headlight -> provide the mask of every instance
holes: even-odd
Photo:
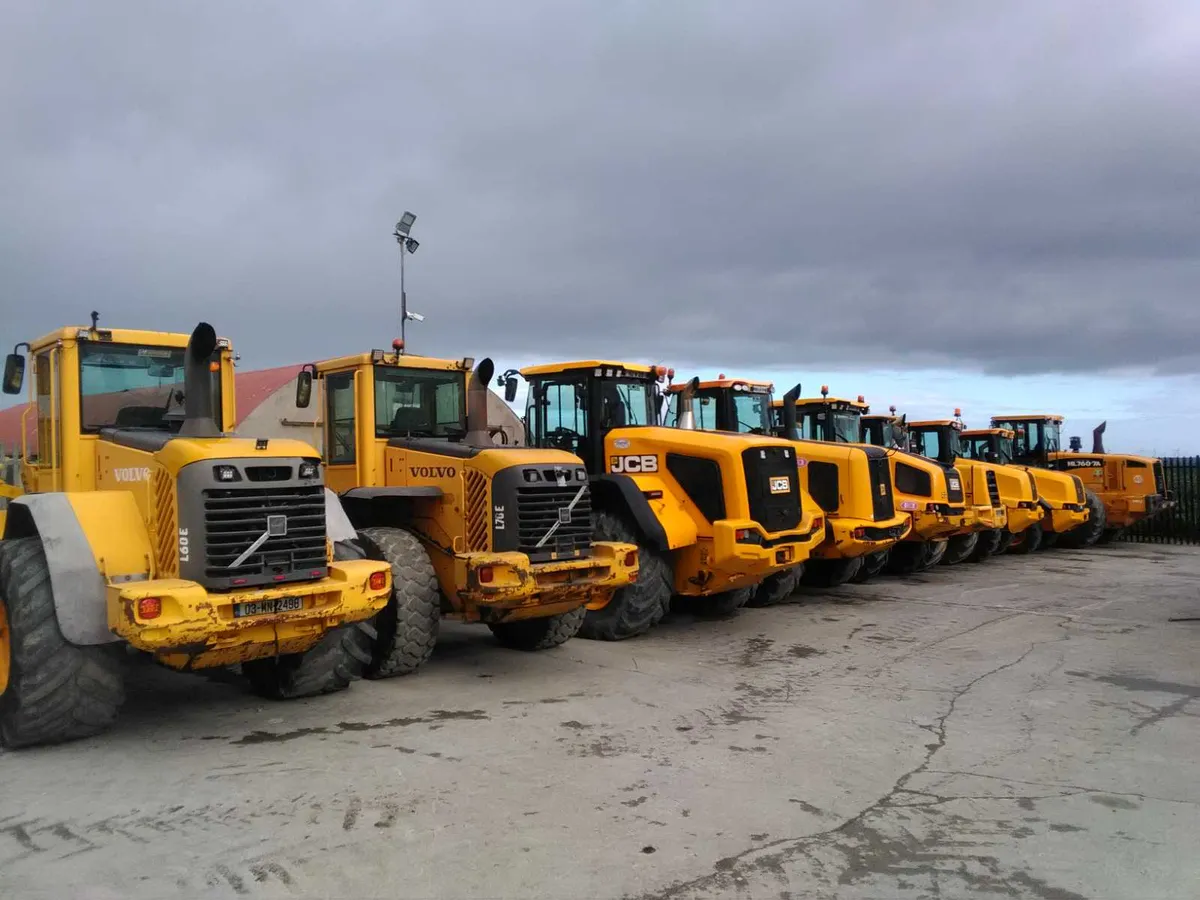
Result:
[[[217,481],[226,483],[240,481],[241,476],[237,468],[232,465],[218,465],[214,467],[214,476]]]
[[[315,462],[303,462],[299,467],[298,474],[300,479],[307,479],[316,478],[319,474],[319,464]]]

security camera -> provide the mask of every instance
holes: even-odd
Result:
[[[407,314],[407,319],[419,322],[423,322],[426,318],[424,316],[416,312],[408,311]]]

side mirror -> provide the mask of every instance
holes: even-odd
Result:
[[[512,403],[516,398],[518,386],[517,378],[511,375],[504,379],[504,397],[506,402]]]
[[[297,377],[295,404],[298,408],[308,408],[310,404],[313,384],[313,375],[310,369],[305,368],[301,370]]]
[[[19,354],[13,353],[7,356],[3,376],[3,392],[7,394],[18,394],[22,387],[25,369],[25,357]]]

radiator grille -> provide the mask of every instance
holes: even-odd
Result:
[[[155,569],[158,578],[172,578],[178,576],[176,491],[173,481],[164,468],[155,468],[152,485],[154,517],[153,534],[153,547],[155,559]]]
[[[1154,474],[1156,490],[1157,494],[1166,495],[1164,471],[1163,466],[1161,462],[1154,462]]]
[[[565,487],[544,483],[521,484],[516,490],[518,541],[517,551],[528,554],[533,559],[548,558],[552,552],[561,556],[584,555],[590,551],[592,538],[591,507],[590,492],[586,484],[568,482]],[[584,492],[569,513],[565,512],[582,488]],[[539,546],[538,545],[553,527],[553,534]]]
[[[205,556],[205,575],[210,578],[247,579],[246,583],[288,580],[292,577],[311,577],[316,570],[327,568],[324,488],[317,485],[300,487],[251,488],[221,488],[204,490]],[[286,520],[286,533],[270,537],[236,567],[231,566],[246,550],[268,530],[268,520],[279,523],[277,516]]]
[[[476,470],[467,468],[465,472],[466,540],[466,548],[468,552],[483,552],[489,550],[488,478]]]

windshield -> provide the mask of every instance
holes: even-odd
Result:
[[[457,438],[466,435],[465,390],[463,373],[459,371],[431,370],[376,365],[375,370],[375,416],[377,437],[398,437],[405,436]]]
[[[952,462],[956,457],[961,456],[960,439],[958,435],[951,427],[937,427],[911,433],[915,452],[928,458],[945,462]]]
[[[1004,463],[1011,463],[1013,458],[1013,443],[1011,439],[1003,436],[987,434],[961,438],[959,443],[963,456],[973,459],[984,461]]]
[[[903,448],[907,446],[907,438],[906,429],[895,422],[889,421],[882,424],[883,446],[890,448]]]
[[[717,430],[717,398],[710,394],[699,394],[693,398],[692,407],[693,411],[694,427],[698,430]],[[679,407],[679,392],[673,391],[668,395],[666,412],[663,421],[669,427],[678,427]]]
[[[767,393],[753,393],[733,392],[733,406],[736,419],[737,431],[743,433],[767,434],[771,432],[769,411],[771,400],[771,395]]]
[[[996,419],[993,424],[998,427],[1015,431],[1015,440],[1009,443],[1009,452],[1015,454],[1014,458],[1024,459],[1041,457],[1045,453],[1060,450],[1060,425],[1056,422],[1026,421],[1005,421]]]
[[[798,423],[801,439],[846,443],[859,443],[861,439],[860,434],[860,418],[858,414],[850,412],[822,410],[814,410],[801,412],[798,417]]]
[[[85,433],[94,433],[108,427],[143,428],[177,431],[183,423],[184,348],[80,341],[79,345],[81,430]],[[220,371],[213,373],[213,419],[221,427]]]

